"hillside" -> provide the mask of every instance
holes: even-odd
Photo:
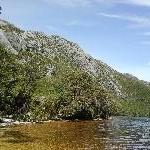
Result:
[[[29,118],[34,111],[34,118],[38,118],[48,119],[48,116],[56,117],[61,116],[61,118],[79,118],[85,114],[85,116],[93,118],[99,117],[106,117],[113,113],[118,113],[114,105],[121,107],[123,101],[141,101],[150,103],[150,85],[148,82],[142,81],[128,74],[122,74],[113,69],[106,64],[99,60],[97,60],[87,54],[76,44],[56,35],[48,36],[43,33],[39,32],[24,31],[18,28],[4,20],[0,20],[0,33],[1,53],[5,54],[1,57],[1,64],[3,64],[3,69],[4,73],[2,77],[7,79],[4,81],[13,80],[14,85],[11,87],[12,93],[9,93],[11,98],[8,98],[8,104],[11,100],[10,106],[18,104],[17,108],[13,111],[8,112],[8,114],[17,113],[15,112],[22,114],[22,110]],[[72,95],[70,90],[73,86],[73,90],[77,90],[76,94],[77,98],[75,96],[71,102]],[[16,74],[11,70],[6,71],[7,68],[12,67],[12,63],[15,67]],[[3,89],[1,87],[1,92],[6,88],[1,81]],[[5,62],[8,58],[10,64]],[[4,95],[0,99],[6,99]],[[41,111],[42,108],[47,110]],[[9,86],[10,82],[6,84]],[[6,107],[4,111],[8,110]],[[79,83],[83,81],[83,84]],[[30,105],[26,104],[30,102]],[[51,112],[54,115],[50,115]]]

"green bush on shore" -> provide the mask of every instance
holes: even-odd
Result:
[[[49,58],[48,56],[41,53],[28,51],[29,50],[22,50],[16,55],[8,51],[1,45],[0,48],[1,57],[0,62],[0,74],[1,78],[0,87],[0,110],[2,114],[6,115],[12,115],[18,119],[19,118],[26,120],[43,120],[55,118],[72,119],[92,119],[98,117],[107,118],[111,114],[109,94],[105,90],[101,88],[99,84],[94,78],[84,71],[81,70],[72,65],[61,57],[53,58]]]
[[[128,94],[127,100],[121,100],[113,96],[107,91],[101,87],[96,78],[94,78],[85,71],[80,69],[61,56],[57,57],[51,57],[47,54],[40,53],[27,50],[21,50],[18,54],[14,54],[8,51],[4,46],[0,45],[0,91],[0,112],[1,116],[9,115],[13,116],[17,120],[21,119],[22,120],[35,121],[53,119],[86,119],[103,118],[107,118],[111,115],[143,116],[150,116],[150,105],[148,100],[149,96],[149,88],[144,86],[141,82],[136,81],[125,78],[121,75],[117,77],[117,79],[123,87],[124,92]]]

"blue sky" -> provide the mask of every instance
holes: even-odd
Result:
[[[113,67],[115,69],[121,72],[127,72],[132,74],[136,76],[140,79],[150,81],[150,0],[0,0],[0,5],[3,8],[1,18],[9,21],[19,27],[26,30],[37,30],[42,31],[50,35],[55,34],[62,36],[70,40],[79,44],[83,48],[85,52],[91,55],[96,58],[101,60]]]

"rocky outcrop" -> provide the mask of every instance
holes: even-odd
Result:
[[[65,39],[55,35],[49,36],[45,35],[44,33],[38,32],[24,31],[19,29],[5,21],[1,20],[0,21],[0,42],[6,45],[13,53],[17,53],[19,51],[23,49],[27,49],[32,51],[36,51],[40,52],[44,54],[48,54],[48,55],[53,57],[55,56],[59,56],[64,57],[71,62],[84,70],[90,74],[94,77],[98,79],[101,86],[117,96],[123,97],[124,93],[121,91],[121,87],[118,82],[114,77],[114,74],[117,72],[114,70],[106,64],[99,60],[94,59],[94,58],[89,55],[85,54],[85,52],[76,44]]]
[[[9,62],[10,68],[16,58],[17,64],[14,68],[24,68],[25,64],[27,69],[22,71],[26,74],[20,81],[22,82],[27,76],[29,70],[31,69],[31,77],[35,77],[39,79],[43,78],[43,74],[46,79],[42,81],[44,86],[42,90],[45,91],[50,88],[54,85],[58,85],[54,88],[59,89],[60,84],[62,81],[62,88],[69,76],[64,77],[66,72],[70,72],[71,79],[70,79],[66,89],[64,88],[62,93],[67,93],[74,87],[73,94],[64,95],[63,99],[60,95],[60,91],[55,90],[54,95],[49,92],[48,94],[46,93],[39,95],[40,92],[35,90],[37,88],[41,89],[42,85],[39,83],[38,87],[33,88],[31,84],[31,89],[27,86],[28,91],[27,92],[33,89],[36,91],[31,99],[32,103],[30,108],[33,108],[27,110],[26,100],[29,98],[25,97],[24,99],[24,93],[21,92],[15,93],[15,97],[14,99],[17,103],[11,105],[17,107],[13,114],[19,113],[21,119],[26,119],[30,121],[54,119],[81,119],[86,120],[84,119],[108,118],[112,113],[116,114],[117,109],[116,106],[120,108],[120,104],[117,100],[121,98],[128,100],[149,100],[150,94],[150,83],[139,79],[130,74],[123,74],[116,71],[106,64],[99,60],[94,59],[93,57],[87,54],[75,43],[69,41],[59,36],[54,35],[48,36],[40,32],[24,31],[5,21],[0,20],[0,44],[4,44],[7,48],[4,52],[4,56],[3,60],[4,62]],[[82,83],[88,83],[84,88],[84,98],[81,92],[82,87],[78,92],[80,83],[77,87],[72,86],[74,83],[78,83],[79,80]],[[6,59],[7,50],[19,55],[10,55],[8,61]],[[24,56],[30,59],[28,64],[28,59],[17,59],[22,57],[24,52],[31,55]],[[86,93],[85,91],[85,87],[91,87],[96,89],[90,90]],[[76,81],[74,81],[78,76],[78,70],[80,70],[81,80],[80,78]],[[7,120],[0,119],[0,123],[2,122],[7,125],[8,124]],[[103,94],[101,95],[91,95],[96,91]],[[53,84],[46,83],[50,77],[53,83]],[[5,65],[2,61],[2,69]],[[58,74],[57,78],[51,78]],[[99,87],[104,90],[102,91],[98,88],[95,87]],[[10,61],[12,57],[13,56],[15,58]],[[18,71],[16,75],[20,74],[20,69],[18,74]],[[83,80],[88,76],[87,80]],[[18,90],[10,90],[16,92]],[[25,116],[22,112],[26,112]],[[30,76],[28,83],[30,83]],[[55,81],[58,79],[57,83]],[[19,95],[21,93],[21,98]],[[77,71],[75,74],[75,70]],[[91,79],[91,83],[89,79]],[[105,92],[107,93],[105,96]],[[70,97],[67,95],[71,95]],[[7,110],[7,106],[5,110]],[[5,96],[4,99],[5,102]]]

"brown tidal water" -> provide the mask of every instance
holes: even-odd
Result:
[[[14,126],[5,128],[0,128],[0,150],[150,150],[150,118],[136,118],[118,117],[114,117],[110,120],[94,121],[53,121],[46,123],[27,124]]]

